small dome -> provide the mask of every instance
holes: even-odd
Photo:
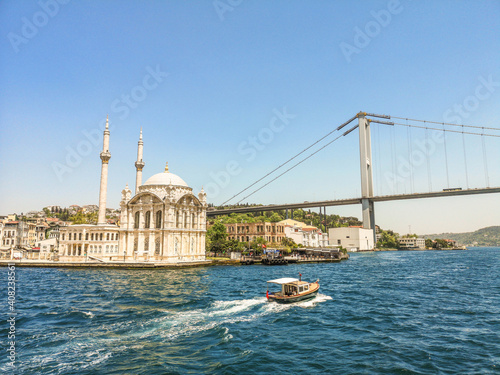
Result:
[[[187,183],[181,178],[178,176],[167,171],[161,173],[159,173],[152,176],[142,185],[168,185],[188,187]]]

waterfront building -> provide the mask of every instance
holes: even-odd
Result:
[[[36,224],[36,241],[40,241],[45,240],[46,236],[46,232],[49,228],[49,226],[47,223],[43,222]]]
[[[225,224],[228,235],[228,239],[233,239],[242,242],[250,242],[260,237],[269,242],[278,244],[282,242],[283,238],[285,238],[285,225],[280,223],[262,222],[256,223],[245,223]]]
[[[58,247],[58,241],[54,238],[46,239],[35,242],[35,247],[31,251],[31,259],[48,260],[52,260],[53,256],[57,251]]]
[[[374,249],[374,239],[373,230],[360,227],[340,227],[338,228],[329,228],[328,232],[329,238],[329,244],[332,246],[341,246],[349,251],[369,251]]]
[[[401,238],[398,240],[399,242],[400,249],[405,249],[409,250],[414,249],[425,249],[425,239],[423,238],[419,238],[412,237],[408,238]]]
[[[16,248],[18,235],[17,236],[18,222],[16,221],[5,221],[4,224],[2,234],[2,248],[7,249],[14,248],[15,246]]]
[[[287,219],[279,221],[279,223],[285,225],[298,227],[302,228],[307,227],[311,227],[313,226],[309,226],[305,223],[292,219]]]
[[[47,230],[47,235],[46,237],[50,239],[54,238],[58,240],[59,242],[60,238],[61,227],[65,227],[68,225],[67,223],[62,221],[57,220],[55,221],[49,221],[48,225],[49,227]]]
[[[76,224],[61,228],[59,252],[59,259],[65,261],[84,261],[89,259],[106,261],[119,259],[119,251],[118,246],[119,234],[117,226],[104,224],[99,225],[87,224]]]
[[[107,120],[103,143],[99,204],[97,225],[85,224],[74,225],[60,228],[60,261],[81,261],[89,259],[104,261],[150,261],[174,263],[186,261],[205,261],[206,211],[206,194],[203,190],[196,196],[184,180],[169,171],[168,164],[163,172],[153,175],[142,185],[142,170],[145,165],[142,159],[142,128],[138,145],[138,158],[136,164],[136,180],[135,195],[127,186],[122,190],[121,203],[120,225],[110,224],[106,217],[106,205],[108,164],[111,157],[109,150],[109,128]]]
[[[34,245],[37,239],[36,224],[36,223],[31,222],[27,222],[28,230],[28,246],[30,247],[34,246]]]
[[[285,225],[285,236],[293,240],[296,244],[301,245],[304,247],[328,247],[328,235],[324,233],[317,227],[304,225],[305,226],[291,225]]]

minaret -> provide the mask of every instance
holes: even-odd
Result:
[[[138,146],[137,161],[135,162],[136,170],[136,181],[135,194],[137,194],[139,190],[139,186],[143,185],[142,184],[142,170],[145,165],[145,164],[142,159],[143,157],[143,149],[142,132],[142,128],[141,126],[140,134],[140,138],[138,142]]]
[[[103,149],[100,155],[102,162],[100,187],[99,202],[98,224],[106,224],[106,205],[107,189],[108,167],[108,163],[111,157],[109,150],[109,135],[110,137],[108,117],[107,115],[106,123],[106,127],[104,131],[103,144]]]

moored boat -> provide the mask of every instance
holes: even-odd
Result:
[[[314,282],[308,282],[293,278],[281,278],[279,279],[271,280],[267,282],[267,291],[266,296],[269,302],[274,301],[280,303],[289,303],[296,302],[312,298],[316,296],[319,290],[319,279]],[[281,286],[281,290],[274,292],[269,291],[270,284],[276,284]]]

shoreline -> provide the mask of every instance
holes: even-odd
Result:
[[[12,264],[16,267],[63,268],[95,268],[118,269],[146,269],[187,268],[230,265],[237,266],[241,266],[245,265],[239,259],[234,260],[228,259],[215,259],[202,261],[186,262],[173,263],[151,262],[109,262],[105,263],[99,262],[73,262],[26,260],[0,260],[0,267],[7,267]],[[337,263],[348,259],[313,259],[311,260],[300,260],[296,263]]]

